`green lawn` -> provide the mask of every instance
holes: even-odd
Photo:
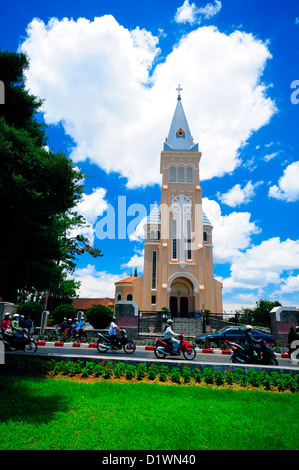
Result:
[[[298,449],[298,413],[299,395],[290,393],[278,393],[244,390],[215,389],[208,387],[168,385],[142,382],[138,383],[99,382],[89,383],[75,382],[65,379],[46,379],[1,377],[0,388],[0,450],[77,450],[187,450],[216,449],[241,450],[266,449]]]

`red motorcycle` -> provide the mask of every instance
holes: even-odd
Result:
[[[186,341],[183,334],[180,334],[180,344],[177,351],[174,352],[172,343],[166,340],[162,340],[158,338],[155,338],[155,345],[154,352],[155,356],[159,359],[163,359],[167,356],[173,356],[180,355],[182,351],[184,358],[188,360],[192,360],[196,357],[196,352],[194,346]]]

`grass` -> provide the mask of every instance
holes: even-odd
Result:
[[[103,380],[88,382],[76,382],[66,378],[1,377],[0,388],[0,450],[7,450],[212,450],[283,450],[298,450],[298,394],[247,390],[238,390],[187,385],[182,387],[174,384],[119,382]]]

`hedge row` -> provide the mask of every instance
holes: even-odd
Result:
[[[198,384],[220,386],[231,386],[236,385],[240,387],[249,388],[256,387],[265,390],[284,392],[284,391],[299,392],[299,374],[293,377],[289,374],[284,374],[274,371],[269,374],[265,371],[258,371],[250,368],[246,374],[241,368],[234,370],[228,369],[223,372],[206,367],[202,371],[198,368],[192,369],[187,365],[180,369],[176,367],[171,368],[166,365],[159,365],[152,364],[148,366],[144,363],[137,364],[136,366],[127,364],[120,362],[115,364],[111,361],[98,363],[79,361],[56,361],[53,359],[46,361],[35,358],[20,358],[12,356],[7,358],[6,364],[0,366],[0,375],[30,375],[35,376],[46,375],[49,377],[60,375],[64,376],[84,378],[91,378],[118,379],[123,378],[127,380],[144,380],[175,383],[178,384]]]

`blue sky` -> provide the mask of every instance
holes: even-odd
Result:
[[[45,2],[12,0],[2,6],[0,21],[0,46],[2,50],[26,52],[30,59],[30,67],[27,73],[27,88],[44,100],[43,117],[48,125],[49,148],[66,153],[85,174],[86,197],[78,207],[89,223],[86,234],[105,255],[97,260],[85,255],[78,260],[75,278],[81,281],[81,296],[102,297],[114,295],[114,282],[134,272],[135,266],[142,275],[142,238],[139,223],[145,214],[133,211],[140,206],[148,213],[152,204],[160,199],[160,178],[159,159],[175,108],[178,83],[182,85],[182,101],[192,134],[202,153],[200,168],[204,210],[213,225],[214,261],[214,275],[223,282],[223,311],[246,305],[252,306],[261,298],[280,301],[284,305],[299,306],[299,251],[298,226],[299,174],[298,131],[299,96],[298,44],[299,26],[299,2],[295,0],[262,0],[132,1],[57,1]],[[108,208],[114,210],[116,218],[116,237],[101,239],[101,226]],[[125,221],[130,230],[123,239],[119,237],[118,221]]]

